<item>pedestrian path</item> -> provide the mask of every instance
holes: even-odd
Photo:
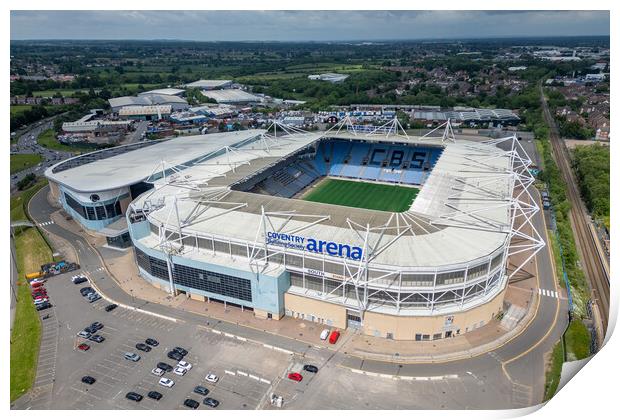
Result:
[[[553,290],[542,289],[538,289],[538,294],[544,296],[555,298],[559,298],[559,296],[557,292]]]
[[[49,221],[38,223],[37,224],[38,227],[42,227],[47,226],[53,224],[54,224],[54,222],[53,220],[49,220]]]

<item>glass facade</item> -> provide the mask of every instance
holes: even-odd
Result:
[[[112,246],[118,248],[126,248],[132,245],[130,236],[129,232],[126,232],[122,234],[115,237],[106,237],[107,242],[109,246]]]
[[[248,302],[252,302],[252,292],[250,280],[228,275],[178,264],[174,264],[173,273],[173,280],[176,285],[183,286]],[[139,249],[135,248],[138,265],[148,273],[163,280],[169,281],[167,265],[165,261],[148,255],[143,252]]]
[[[87,220],[104,220],[123,215],[122,214],[121,208],[119,200],[109,204],[88,206],[83,205],[65,192],[64,196],[66,204],[76,212],[83,218]]]

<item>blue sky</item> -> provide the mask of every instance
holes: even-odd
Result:
[[[11,39],[178,39],[202,41],[236,41],[251,40],[304,41],[406,39],[471,38],[522,36],[564,36],[609,35],[610,27],[609,12],[605,11],[11,11]]]

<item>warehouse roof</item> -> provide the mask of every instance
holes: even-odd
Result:
[[[152,90],[145,92],[139,93],[138,96],[153,95],[165,95],[176,96],[180,95],[186,91],[184,89],[170,88],[161,88],[163,89],[158,89]]]
[[[215,100],[218,102],[227,103],[250,102],[260,102],[262,98],[247,92],[240,89],[223,89],[221,90],[212,90],[202,91],[202,94],[207,97]]]
[[[225,86],[233,82],[230,80],[201,80],[203,79],[197,81],[189,83],[184,85],[184,87],[189,88],[203,88],[212,89]]]

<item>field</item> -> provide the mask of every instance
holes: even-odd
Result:
[[[12,154],[10,157],[10,173],[12,174],[34,166],[42,161],[42,157],[37,154]]]
[[[417,195],[419,191],[417,188],[352,181],[326,178],[309,191],[302,199],[309,201],[376,210],[396,212],[402,212],[408,210],[413,200]]]

